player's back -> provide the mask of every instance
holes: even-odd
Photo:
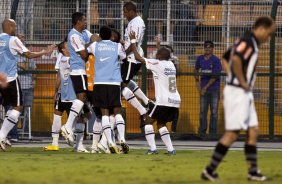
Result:
[[[155,90],[156,104],[159,105],[174,107],[179,107],[181,101],[180,96],[177,89],[176,82],[176,69],[174,65],[171,61],[164,60],[150,59],[146,59],[146,65],[148,69],[152,71],[154,80]]]
[[[246,32],[244,36],[237,40],[231,49],[229,50],[224,54],[224,58],[228,61],[229,65],[232,65],[232,61],[231,58],[232,54],[237,56],[241,59],[243,71],[244,76],[250,86],[253,87],[256,77],[256,69],[258,58],[258,42],[252,32]],[[241,86],[239,85],[239,81],[238,79],[233,72],[229,71],[228,74],[226,81],[227,81],[227,84],[237,86]]]
[[[95,49],[94,53],[95,59],[95,73],[94,82],[95,84],[100,83],[119,83],[122,81],[121,78],[120,68],[119,57],[119,49],[118,51],[119,44],[111,41],[109,40],[105,40],[98,42],[94,43],[95,45]]]

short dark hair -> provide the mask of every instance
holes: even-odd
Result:
[[[157,52],[157,54],[160,54],[162,58],[161,59],[169,60],[170,58],[170,50],[169,49],[165,47],[161,47]]]
[[[130,11],[131,10],[135,12],[137,12],[137,6],[135,2],[131,1],[127,2],[126,2],[123,7]]]
[[[164,45],[164,47],[165,47],[171,51],[173,54],[174,50],[172,47],[173,46],[168,45]]]
[[[257,18],[252,28],[254,29],[258,29],[257,28],[262,26],[262,27],[266,28],[270,28],[274,23],[274,21],[271,17],[267,16],[264,16]]]
[[[63,49],[65,48],[64,44],[67,42],[65,40],[63,41],[57,45],[58,49],[59,52],[63,54]]]
[[[111,36],[111,31],[112,31],[110,27],[106,26],[102,26],[100,29],[100,30],[99,34],[103,41],[104,40],[110,40]]]
[[[214,44],[213,41],[208,40],[204,42],[204,47],[210,46],[210,47],[214,48]]]
[[[79,20],[82,20],[82,17],[85,16],[83,13],[79,12],[76,12],[72,14],[72,24],[75,25],[76,25]]]
[[[113,33],[114,32],[117,36],[117,40],[112,40],[115,42],[119,43],[121,38],[121,34],[120,33],[117,29],[113,28],[111,29]]]

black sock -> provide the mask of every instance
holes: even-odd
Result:
[[[257,149],[256,145],[253,145],[245,144],[245,150],[246,160],[249,166],[248,171],[250,174],[257,173]]]
[[[209,173],[213,173],[216,169],[222,160],[223,158],[226,154],[229,148],[224,145],[220,143],[218,143],[215,148],[214,152],[212,156],[210,166],[209,164],[206,168]]]

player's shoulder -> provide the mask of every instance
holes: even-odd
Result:
[[[146,62],[149,64],[155,65],[159,64],[159,60],[157,59],[151,59],[145,58]]]
[[[138,25],[142,26],[145,25],[143,19],[139,16],[135,17],[131,22],[131,24]]]

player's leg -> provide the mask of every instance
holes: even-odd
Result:
[[[84,134],[86,125],[86,121],[89,121],[91,119],[92,115],[91,111],[87,104],[84,104],[82,112],[77,121],[75,126],[76,138],[76,147],[75,151],[83,153],[89,153],[89,152],[85,147],[83,144]]]
[[[145,136],[146,139],[150,149],[145,153],[148,154],[158,154],[158,151],[156,147],[155,138],[155,134],[154,129],[152,124],[156,121],[156,120],[152,118],[152,114],[154,113],[156,105],[151,107],[153,109],[149,109],[148,114],[146,114],[145,124],[144,128]]]
[[[207,180],[215,181],[218,177],[216,170],[219,165],[228,151],[233,142],[237,140],[239,133],[239,131],[225,131],[224,135],[222,137],[219,142],[218,142],[212,155],[210,163],[206,166],[205,170],[202,173],[202,179]]]
[[[255,108],[254,102],[252,101],[250,110],[249,125],[250,126],[247,131],[247,138],[244,149],[245,154],[248,167],[248,178],[249,180],[258,181],[264,181],[268,178],[259,172],[261,171],[258,169],[257,162],[257,148],[256,143],[257,145],[258,129],[258,121],[257,114]]]
[[[65,138],[67,141],[69,145],[73,146],[74,137],[73,133],[72,128],[76,119],[81,111],[85,102],[86,102],[87,96],[86,94],[87,90],[87,76],[85,75],[74,75],[76,76],[71,76],[71,80],[72,80],[75,92],[77,96],[77,99],[73,101],[73,102],[66,124],[62,126],[61,131],[62,129],[62,134]]]
[[[125,140],[125,123],[123,118],[121,114],[121,108],[119,107],[115,107],[117,108],[114,108],[115,119],[116,125],[118,132],[123,153],[125,153],[125,154],[129,152],[129,147]]]
[[[210,93],[209,101],[210,109],[210,120],[209,131],[209,135],[213,138],[215,138],[217,133],[217,129],[218,115],[218,108],[220,97],[220,92],[219,90],[215,90]]]
[[[102,133],[102,124],[101,120],[102,116],[101,111],[99,108],[93,108],[94,112],[96,116],[96,117],[93,127],[93,136],[91,149],[91,153],[99,153],[99,151],[97,145],[100,139],[101,139]]]
[[[11,146],[11,143],[7,140],[7,136],[8,134],[17,123],[22,110],[23,109],[22,104],[23,104],[22,97],[22,93],[20,87],[20,85],[18,79],[15,80],[8,83],[8,87],[4,89],[1,89],[1,93],[3,97],[4,101],[3,105],[5,106],[10,105],[15,108],[7,112],[0,131],[0,149],[4,150],[5,152],[6,148]]]
[[[157,125],[159,132],[160,136],[166,147],[168,152],[168,155],[175,155],[176,153],[176,152],[172,144],[171,137],[170,139],[170,134],[166,126],[165,127],[166,122],[162,121],[157,120],[159,121],[157,121]]]
[[[139,87],[133,80],[130,80],[127,85],[127,86],[134,94],[136,96],[143,101],[143,102],[146,106],[149,102],[149,99],[148,98]]]
[[[98,144],[97,145],[98,148],[100,152],[108,154],[112,153],[111,152],[109,148],[107,139],[104,133],[102,133],[102,136]]]

